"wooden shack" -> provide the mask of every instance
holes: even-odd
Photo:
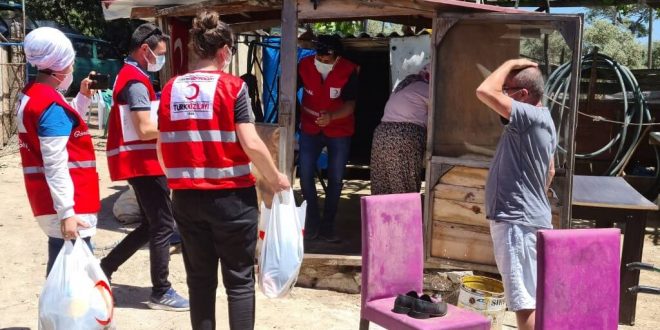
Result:
[[[507,59],[520,57],[522,46],[529,40],[543,44],[543,39],[552,32],[561,34],[572,52],[568,58],[575,63],[579,62],[582,27],[582,17],[575,15],[551,15],[518,11],[513,9],[453,0],[323,0],[319,1],[299,0],[217,0],[163,8],[133,8],[133,17],[154,16],[165,31],[178,22],[186,22],[200,9],[215,9],[236,31],[281,26],[281,75],[279,87],[279,140],[278,163],[280,170],[292,174],[295,123],[298,29],[300,23],[312,22],[372,19],[431,29],[432,77],[426,158],[424,218],[427,264],[496,272],[488,226],[484,213],[484,187],[489,163],[502,129],[498,116],[478,102],[473,92],[486,75]],[[559,139],[567,151],[556,158],[557,176],[555,183],[555,226],[564,228],[569,224],[573,162],[577,83],[580,72],[575,65],[572,77],[568,83],[568,129],[563,131]],[[163,71],[163,82],[173,73],[171,69]]]
[[[476,88],[488,73],[496,68],[507,59],[520,57],[526,42],[543,40],[543,36],[553,33],[561,34],[570,50],[573,63],[579,63],[582,25],[580,18],[575,16],[520,14],[513,15],[499,14],[474,14],[468,15],[440,13],[435,21],[434,36],[434,74],[429,122],[427,152],[425,212],[427,245],[427,262],[496,272],[488,221],[485,216],[484,201],[484,188],[490,162],[503,127],[498,116],[478,101],[474,95]],[[569,223],[572,181],[575,119],[577,104],[577,80],[580,74],[575,64],[571,81],[566,82],[569,101],[566,105],[570,111],[567,127],[558,138],[560,144],[566,148],[566,154],[557,153],[555,160],[558,173],[553,186],[557,196],[550,199],[553,206],[553,223],[556,228],[567,228]]]

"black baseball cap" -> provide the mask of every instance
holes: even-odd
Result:
[[[341,40],[338,36],[334,35],[319,35],[313,42],[316,51],[318,55],[338,55],[342,50],[342,45]]]

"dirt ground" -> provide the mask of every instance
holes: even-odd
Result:
[[[0,211],[3,215],[0,219],[0,299],[0,328],[37,329],[38,299],[45,277],[47,247],[46,238],[32,217],[23,184],[19,156],[14,147],[14,152],[1,151],[0,160]],[[296,288],[288,299],[270,300],[257,291],[257,329],[356,329],[359,323],[360,295],[343,294],[330,291]],[[113,288],[116,299],[115,322],[117,329],[190,329],[188,313],[156,311],[148,309],[145,304],[150,292],[148,249],[142,249],[113,275]],[[101,257],[133,227],[125,227],[114,220],[111,211],[115,199],[128,187],[125,182],[110,183],[105,157],[103,141],[97,138],[97,164],[101,180],[102,211],[99,216],[99,230],[94,239],[96,257]],[[640,295],[637,306],[637,323],[634,329],[660,329],[660,296]],[[185,274],[181,254],[174,254],[170,264],[170,280],[176,290],[186,297]],[[219,329],[227,329],[226,297],[221,287],[217,294],[216,312]],[[644,261],[660,265],[660,246],[654,246],[648,237],[645,242]],[[660,286],[660,274],[644,272],[640,283]],[[515,328],[515,318],[509,312],[505,321],[507,329]],[[344,197],[342,203],[355,203],[356,199]],[[92,130],[93,134],[98,138],[100,131]]]

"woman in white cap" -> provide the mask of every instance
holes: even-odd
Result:
[[[90,80],[85,78],[81,83],[80,92],[70,105],[62,94],[69,88],[73,79],[73,66],[75,55],[71,42],[63,33],[56,29],[44,27],[33,30],[25,37],[24,46],[27,61],[38,68],[38,74],[35,81],[28,84],[19,96],[20,101],[17,111],[19,143],[27,195],[34,215],[48,237],[48,256],[47,273],[49,272],[65,240],[73,240],[80,236],[90,245],[90,237],[94,235],[97,219],[96,214],[100,208],[98,175],[96,171],[94,150],[91,136],[82,115],[86,114],[92,93],[89,88]]]

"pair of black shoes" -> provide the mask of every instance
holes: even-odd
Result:
[[[400,314],[406,314],[411,317],[418,319],[427,319],[433,317],[441,317],[447,315],[447,304],[444,302],[434,302],[429,295],[425,294],[418,296],[417,292],[411,291],[404,295],[398,295],[395,300],[392,312]]]
[[[339,237],[334,234],[322,234],[319,232],[305,232],[304,237],[304,241],[310,242],[313,241],[323,241],[328,243],[337,244],[342,243],[342,241]]]

